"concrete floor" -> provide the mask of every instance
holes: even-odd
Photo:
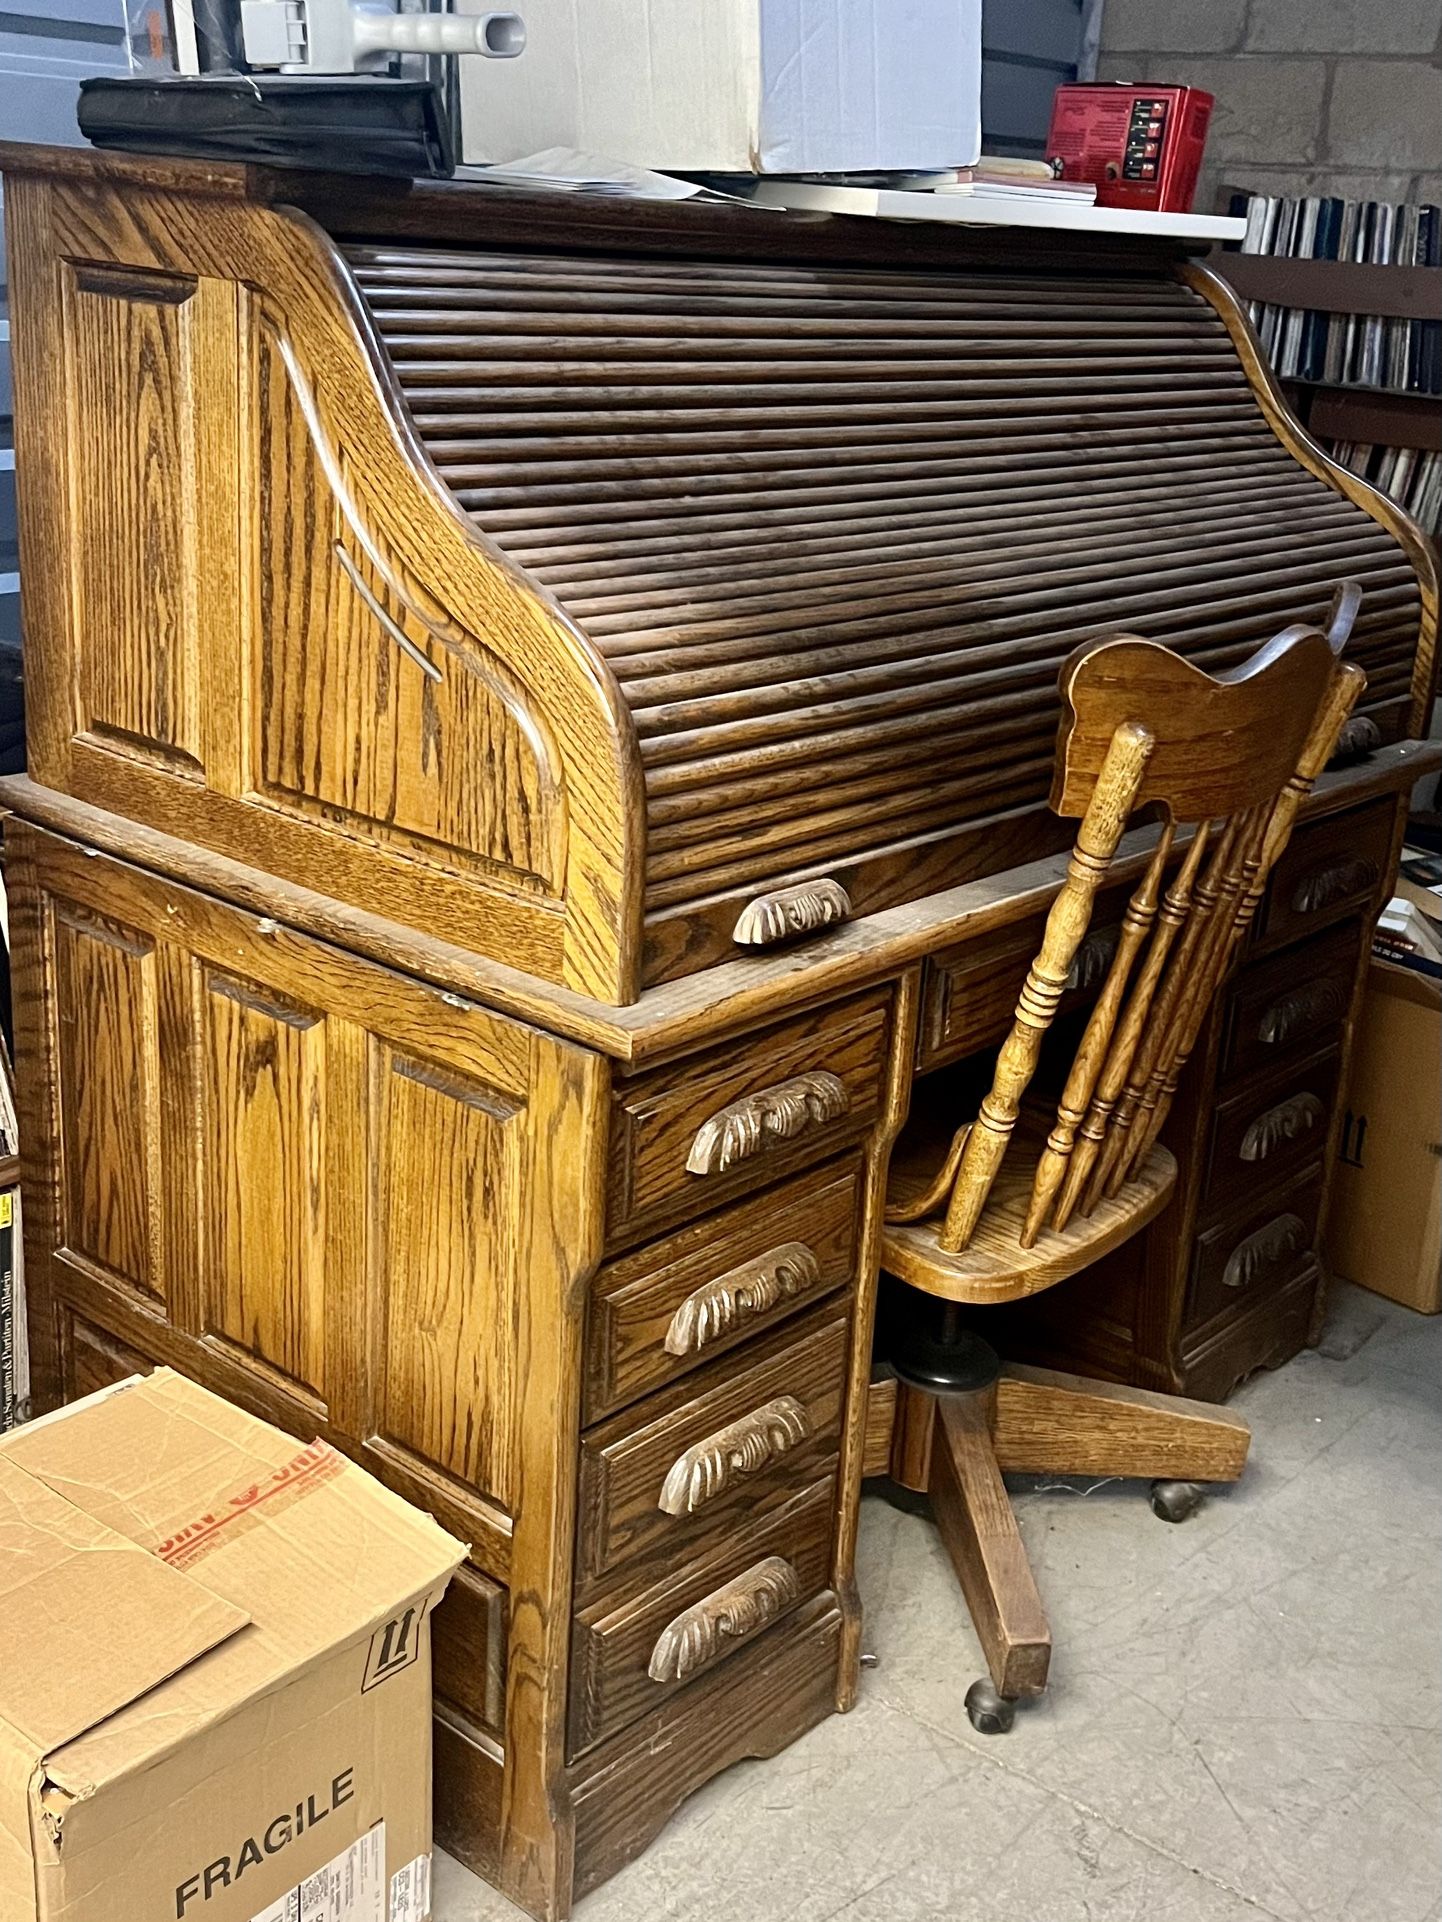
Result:
[[[1179,1528],[1155,1521],[1138,1484],[1017,1483],[1020,1521],[1056,1637],[1051,1693],[1001,1738],[973,1734],[961,1702],[982,1664],[961,1597],[931,1525],[866,1498],[860,1573],[877,1667],[866,1672],[857,1711],[830,1720],[771,1762],[741,1764],[697,1793],[642,1857],[578,1907],[578,1922],[863,1922],[917,1918],[975,1922],[1442,1922],[1439,1771],[1439,1465],[1442,1461],[1442,1325],[1343,1287],[1321,1349],[1244,1386],[1233,1403],[1255,1426],[1252,1464],[1244,1481]],[[445,1857],[437,1870],[436,1922],[516,1922],[517,1911]]]

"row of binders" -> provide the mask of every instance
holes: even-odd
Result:
[[[1442,394],[1442,321],[1317,312],[1253,301],[1250,315],[1275,369],[1282,377],[1336,384],[1349,384],[1428,394]],[[1234,195],[1229,211],[1247,221],[1241,252],[1293,258],[1313,258],[1372,264],[1442,266],[1442,208],[1432,204],[1344,200],[1337,197]]]
[[[1355,442],[1335,442],[1329,449],[1333,458],[1353,472],[1370,481],[1408,513],[1426,532],[1435,534],[1442,530],[1442,452]]]

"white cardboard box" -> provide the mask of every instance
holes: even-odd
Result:
[[[526,49],[518,59],[459,61],[463,159],[470,163],[507,162],[558,145],[661,170],[781,173],[928,169],[971,164],[980,154],[981,0],[514,0],[528,30]],[[495,0],[458,0],[457,12],[491,11]]]

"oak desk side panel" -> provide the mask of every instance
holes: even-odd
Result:
[[[122,192],[99,170],[88,188],[42,173],[6,172],[26,624],[32,640],[30,768],[44,784],[303,883],[323,871],[330,892],[361,907],[380,906],[418,930],[448,925],[471,948],[620,1004],[635,995],[642,824],[634,741],[609,673],[582,634],[461,513],[417,443],[344,261],[324,234],[294,210],[149,188]]]
[[[437,1692],[466,1726],[512,1757],[497,1804],[499,1876],[507,1891],[539,1912],[569,1883],[570,1842],[561,1793],[584,1292],[600,1252],[606,1068],[598,1057],[274,923],[82,850],[12,818],[5,848],[16,956],[18,1069],[24,1109],[27,1255],[36,1397],[46,1408],[134,1365],[165,1361],[302,1438],[324,1435],[472,1545],[470,1571],[448,1603],[456,1632],[438,1635]]]

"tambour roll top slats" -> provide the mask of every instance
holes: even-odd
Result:
[[[1082,641],[1126,629],[1169,643],[1213,669],[1237,661],[1291,619],[1320,620],[1339,578],[1360,580],[1365,604],[1349,651],[1370,676],[1365,703],[1385,740],[1402,735],[1420,612],[1417,579],[1402,549],[1383,526],[1299,465],[1267,426],[1223,323],[1208,302],[1174,279],[976,271],[922,273],[373,246],[346,249],[433,463],[480,527],[558,601],[608,661],[634,718],[648,794],[646,904],[652,925],[807,874],[844,874],[860,908],[884,905],[1021,857],[994,824],[1039,814],[1050,782],[1060,662]]]

